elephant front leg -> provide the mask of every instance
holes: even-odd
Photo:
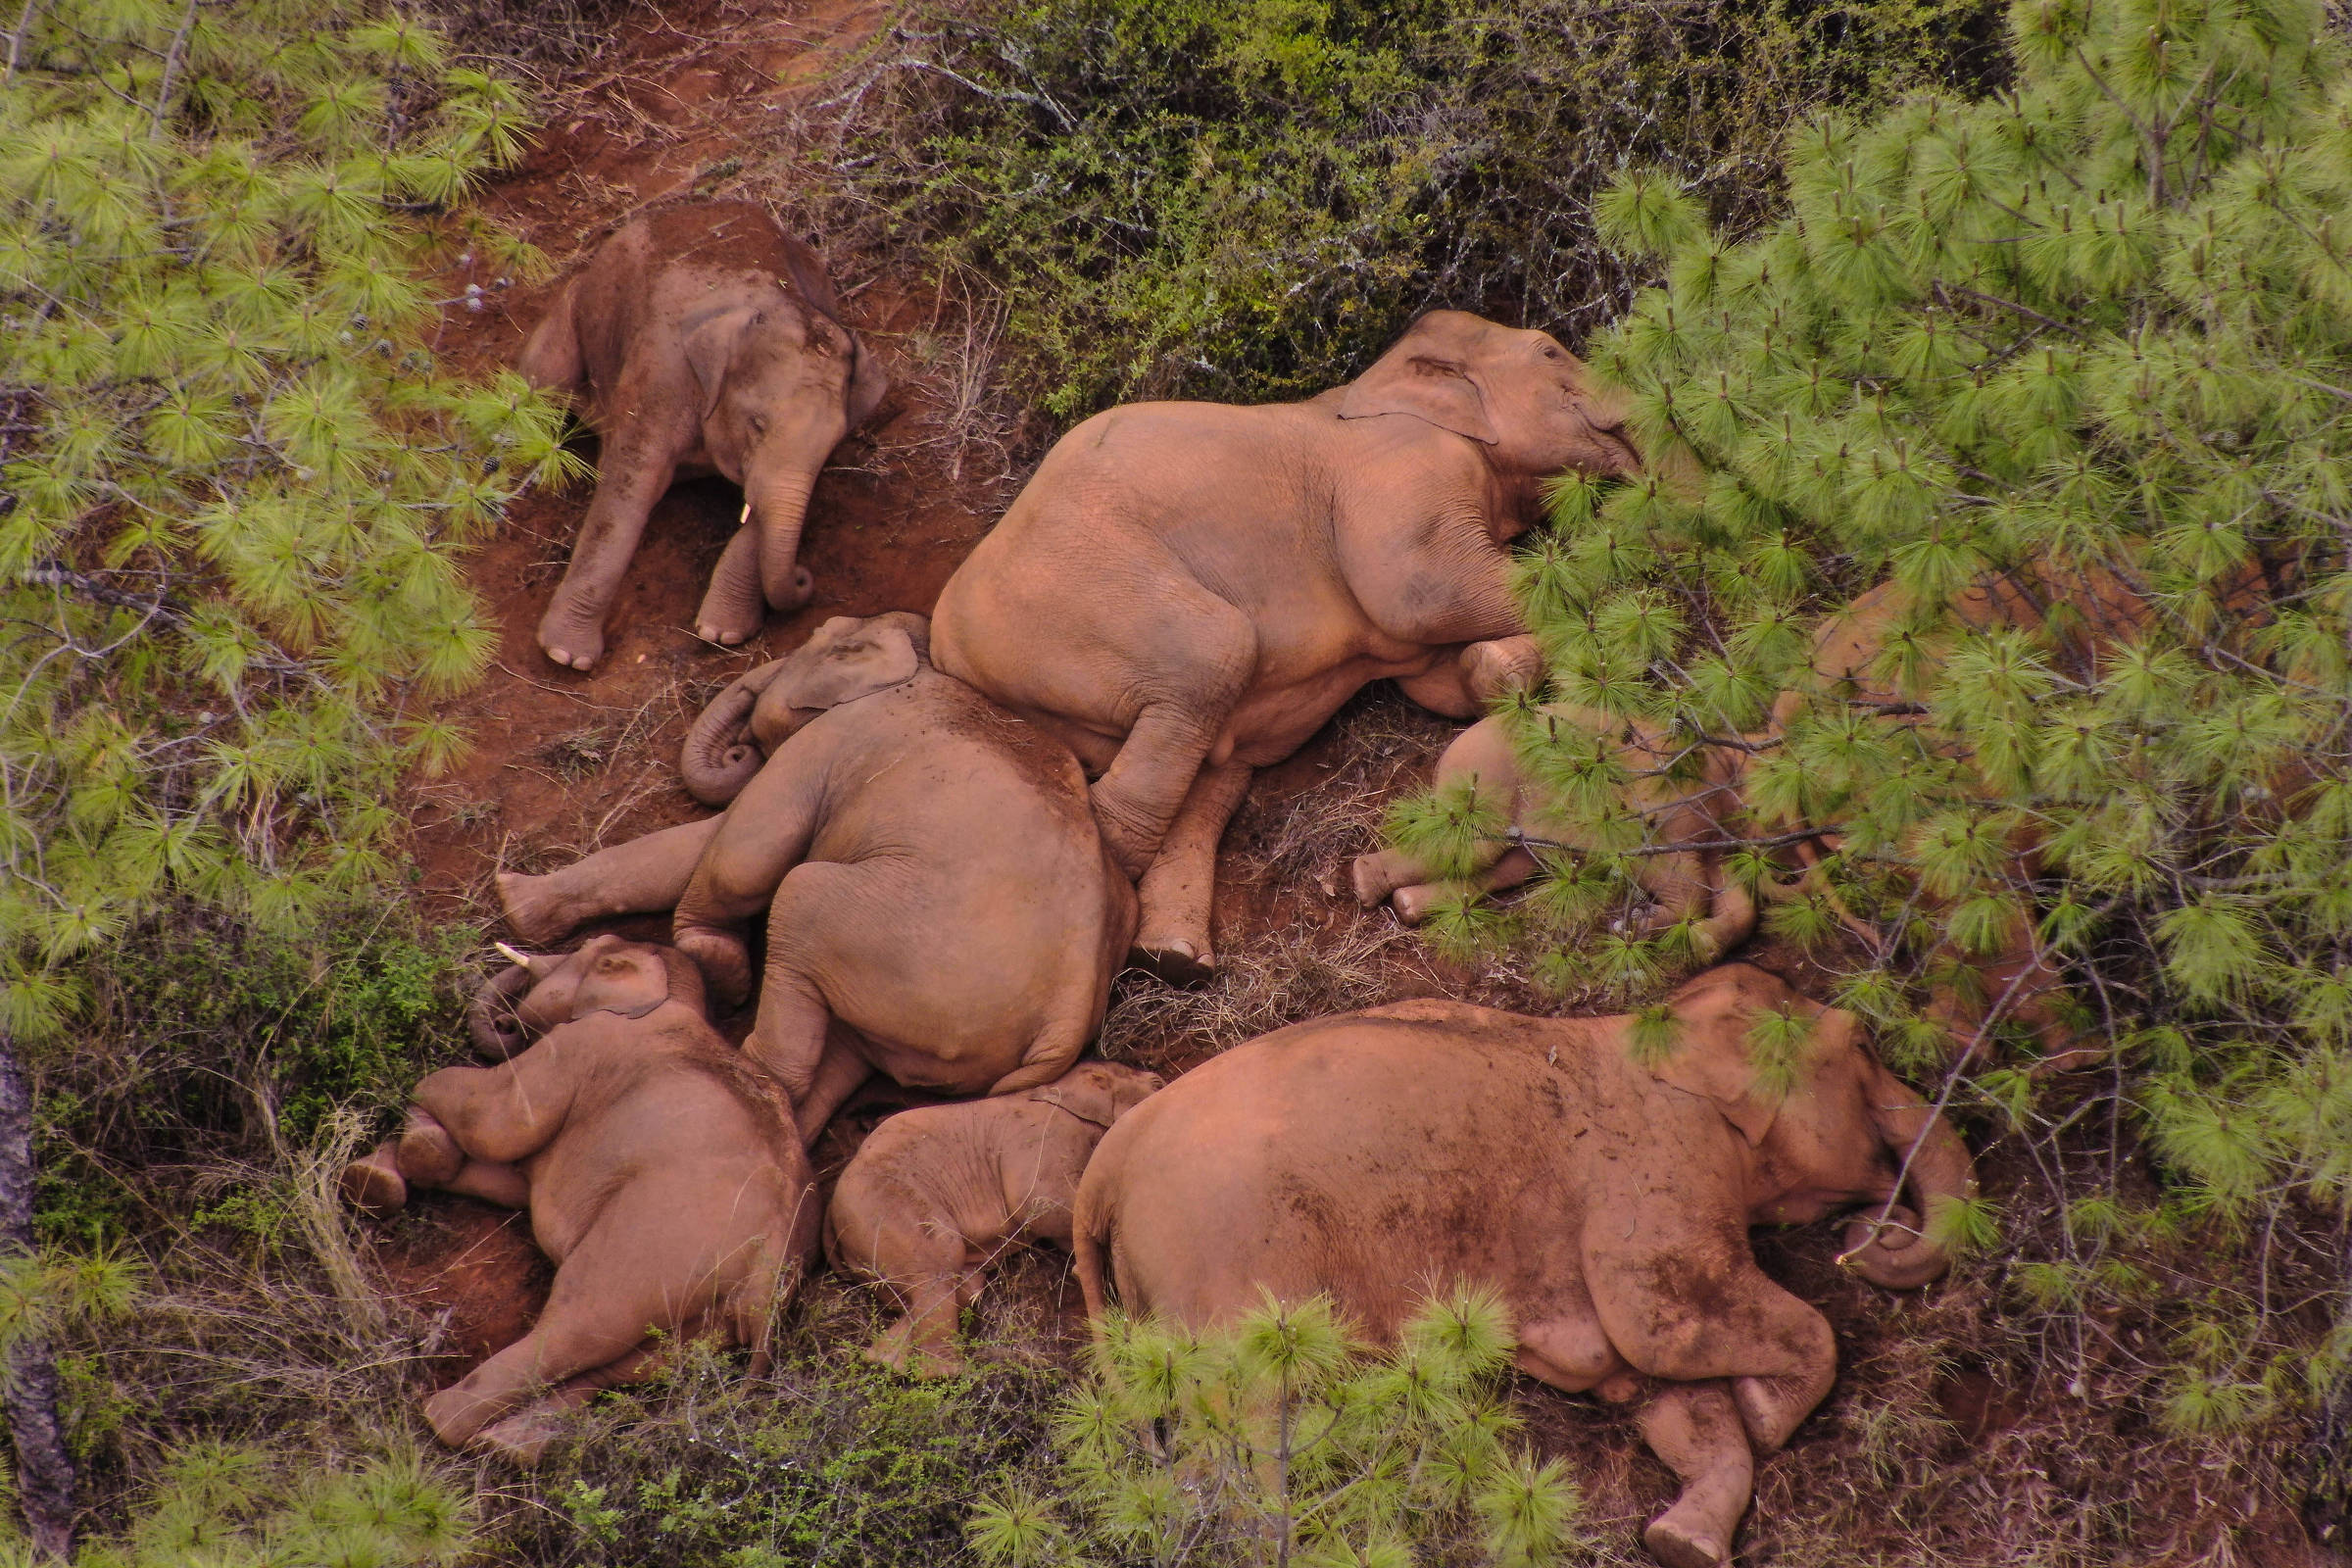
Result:
[[[605,651],[604,623],[607,611],[637,549],[650,513],[668,488],[675,471],[675,454],[664,445],[629,431],[612,443],[606,456],[605,471],[579,530],[570,561],[538,627],[539,642],[550,661],[579,670],[591,669]]]
[[[1244,764],[1230,762],[1201,769],[1139,887],[1140,914],[1133,960],[1173,984],[1197,984],[1213,976],[1216,965],[1209,930],[1214,887],[1216,853],[1225,830],[1247,791],[1253,770]]]
[[[1752,1494],[1753,1457],[1743,1425],[1726,1386],[1719,1382],[1659,1385],[1635,1418],[1646,1444],[1681,1479],[1684,1488],[1674,1503],[1643,1530],[1643,1546],[1666,1568],[1719,1568],[1730,1561],[1735,1535]]]
[[[750,507],[747,501],[742,524],[731,538],[713,571],[697,615],[696,632],[704,640],[730,647],[739,645],[758,633],[765,619],[766,604],[761,583],[759,535],[750,521]],[[805,567],[796,567],[796,583],[805,591],[813,587]]]
[[[1442,659],[1425,674],[1398,679],[1398,687],[1415,704],[1446,717],[1467,720],[1481,717],[1495,697],[1506,691],[1535,689],[1544,679],[1544,664],[1535,638],[1522,635],[1463,645],[1453,657]]]
[[[588,857],[543,876],[501,871],[495,876],[498,894],[508,925],[527,944],[552,944],[593,920],[673,909],[688,889],[696,867],[725,818],[713,817],[654,832]]]

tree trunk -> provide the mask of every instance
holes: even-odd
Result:
[[[5,1403],[15,1454],[19,1497],[35,1550],[64,1559],[73,1553],[75,1475],[59,1417],[60,1386],[54,1358],[46,1339],[34,1333],[22,1340],[12,1350],[6,1370]],[[33,1211],[35,1195],[32,1100],[7,1032],[0,1029],[0,1252],[29,1255],[34,1251]]]

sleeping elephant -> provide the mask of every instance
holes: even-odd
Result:
[[[1017,1095],[909,1109],[887,1118],[867,1137],[839,1178],[826,1213],[825,1252],[837,1268],[874,1281],[902,1314],[865,1352],[870,1360],[921,1375],[956,1375],[967,1364],[956,1342],[959,1309],[977,1299],[987,1271],[1005,1250],[1026,1242],[1070,1246],[1071,1206],[1083,1170],[1103,1132],[1164,1083],[1160,1077],[1133,1067],[1089,1060],[1054,1082]]]
[[[557,297],[521,351],[517,368],[533,384],[589,399],[588,416],[603,436],[600,479],[565,573],[538,628],[542,648],[553,662],[585,671],[603,656],[605,614],[637,547],[649,514],[677,475],[717,472],[744,488],[745,519],[719,560],[696,618],[699,636],[736,645],[759,631],[766,607],[788,612],[807,604],[813,587],[796,558],[811,489],[833,447],[873,414],[889,384],[880,365],[848,328],[820,258],[750,202],[674,206],[632,221],[606,240]]]
[[[1829,1321],[1758,1270],[1746,1235],[1751,1225],[1808,1222],[1849,1205],[1869,1205],[1848,1231],[1843,1261],[1876,1285],[1909,1290],[1936,1278],[1948,1259],[1919,1219],[1934,1203],[1974,1194],[1972,1158],[1956,1133],[1870,1055],[1853,1014],[1816,1007],[1766,972],[1735,964],[1703,973],[1671,998],[1672,1037],[1659,1042],[1636,1016],[1546,1020],[1431,1000],[1298,1024],[1227,1052],[1152,1096],[1105,1134],[1078,1189],[1073,1252],[1090,1312],[1119,1305],[1200,1327],[1245,1315],[1268,1293],[1290,1302],[1324,1293],[1367,1334],[1391,1340],[1423,1297],[1461,1279],[1498,1292],[1515,1318],[1519,1367],[1551,1386],[1641,1405],[1642,1436],[1685,1482],[1680,1499],[1647,1527],[1645,1544],[1671,1568],[1725,1564],[1751,1492],[1753,1454],[1775,1452],[1832,1387],[1837,1351]],[[1752,1061],[1745,1038],[1771,1012],[1809,1024],[1809,1040],[1769,1073]]]
[[[964,1095],[1010,1093],[1058,1079],[1101,1027],[1111,978],[1134,931],[1134,894],[1102,845],[1077,761],[1058,741],[930,666],[925,618],[900,612],[825,622],[801,649],[751,675],[776,748],[721,816],[650,835],[544,877],[500,876],[501,898],[516,930],[537,941],[611,914],[673,908],[673,941],[696,959],[722,999],[740,1003],[752,990],[748,924],[767,911],[766,969],[747,1051],[786,1087],[808,1140],[874,1069],[907,1086]]]
[[[1552,338],[1452,311],[1426,315],[1357,380],[1304,402],[1257,407],[1159,402],[1116,408],[1083,422],[1057,442],[1005,515],[949,579],[934,612],[938,665],[1064,737],[1094,776],[1093,804],[1118,863],[1142,882],[1141,956],[1172,978],[1213,968],[1208,927],[1216,846],[1254,770],[1291,755],[1366,682],[1394,676],[1413,700],[1451,716],[1474,717],[1492,693],[1536,679],[1541,662],[1508,585],[1508,542],[1538,520],[1542,480],[1564,470],[1605,474],[1629,470],[1636,457],[1580,363]]]
[[[525,1464],[536,1461],[565,1410],[619,1383],[643,1379],[667,1347],[709,1334],[754,1348],[755,1366],[765,1362],[773,1310],[793,1290],[816,1251],[821,1220],[813,1179],[781,1092],[709,1026],[700,973],[676,951],[601,936],[565,958],[528,956],[489,986],[476,1009],[477,1039],[496,1055],[545,1032],[499,1066],[444,1068],[417,1084],[404,1135],[345,1169],[341,1189],[354,1203],[378,1215],[398,1209],[416,1186],[451,1191],[530,1212],[534,1238],[558,1268],[546,1305],[530,1332],[426,1401],[425,1416],[442,1443],[484,1446]]]
[[[1745,941],[1757,925],[1757,905],[1747,888],[1725,874],[1721,846],[1735,834],[1742,807],[1738,793],[1746,754],[1718,747],[1690,750],[1643,726],[1572,705],[1552,704],[1541,710],[1540,722],[1602,736],[1623,767],[1638,780],[1628,804],[1646,814],[1652,846],[1665,852],[1634,860],[1634,874],[1654,903],[1647,935],[1684,920],[1693,921],[1693,953],[1699,964],[1709,963]],[[1570,852],[1593,850],[1572,820],[1547,811],[1544,790],[1524,774],[1504,717],[1494,714],[1461,732],[1439,758],[1433,783],[1440,790],[1466,787],[1499,809],[1512,834],[1486,844],[1469,879],[1469,889],[1483,894],[1519,886],[1539,870],[1535,847]],[[1358,857],[1351,868],[1352,891],[1366,907],[1388,902],[1405,924],[1419,924],[1448,888],[1434,868],[1397,848]]]

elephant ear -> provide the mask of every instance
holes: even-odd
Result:
[[[714,412],[738,342],[745,328],[749,313],[744,307],[727,306],[699,317],[690,317],[682,323],[684,356],[701,397],[699,417],[707,421]]]
[[[571,1012],[575,1019],[595,1011],[610,1011],[631,1018],[643,1017],[671,999],[670,969],[659,952],[645,947],[633,946],[607,952],[589,960],[572,996]]]
[[[910,680],[920,669],[921,661],[912,637],[905,626],[887,623],[863,625],[834,638],[818,657],[811,660],[789,659],[771,690],[791,708],[806,710],[831,709]]]
[[[1752,1148],[1762,1143],[1776,1119],[1785,1096],[1762,1084],[1747,1037],[1761,1010],[1756,995],[1735,982],[1707,986],[1704,977],[1673,999],[1672,1009],[1678,1027],[1672,1049],[1647,1067],[1656,1080],[1710,1102]],[[1727,973],[1741,966],[1725,966]]]
[[[847,413],[849,429],[855,430],[862,426],[873,415],[890,388],[890,381],[878,359],[853,331],[851,335],[853,367],[847,393]]]
[[[1489,407],[1483,360],[1492,324],[1464,313],[1443,311],[1426,314],[1379,360],[1347,388],[1338,413],[1344,420],[1401,413],[1489,446],[1501,441]]]
[[[1056,1082],[1034,1091],[1031,1098],[1038,1102],[1052,1106],[1100,1129],[1107,1130],[1115,1120],[1119,1110],[1113,1092],[1093,1075],[1073,1073]]]

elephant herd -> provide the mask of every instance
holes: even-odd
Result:
[[[1873,1058],[1858,1023],[1745,964],[1714,966],[1647,1014],[1550,1020],[1431,1000],[1301,1023],[1241,1046],[1173,1081],[1085,1057],[1124,963],[1182,982],[1215,971],[1208,921],[1217,845],[1254,771],[1291,754],[1374,679],[1459,720],[1544,673],[1509,587],[1510,542],[1537,521],[1545,477],[1631,473],[1640,462],[1610,403],[1549,335],[1435,311],[1349,384],[1291,405],[1124,405],[1071,429],[923,615],[893,607],[826,621],[798,649],[727,686],[693,726],[680,763],[687,788],[718,813],[497,885],[515,947],[468,1014],[487,1065],[447,1067],[418,1084],[401,1133],[345,1171],[347,1197],[379,1215],[428,1187],[524,1208],[558,1273],[535,1328],[425,1405],[438,1437],[532,1461],[571,1408],[690,1337],[717,1335],[765,1358],[778,1307],[819,1256],[880,1285],[900,1314],[867,1353],[911,1373],[957,1370],[956,1318],[1004,1246],[1047,1240],[1069,1248],[1087,1301],[1206,1326],[1277,1297],[1326,1294],[1368,1334],[1392,1333],[1424,1295],[1465,1278],[1498,1290],[1514,1314],[1522,1371],[1625,1405],[1684,1488],[1643,1540],[1671,1567],[1727,1562],[1758,1455],[1774,1452],[1830,1389],[1837,1357],[1829,1322],[1757,1270],[1747,1229],[1859,1208],[1841,1261],[1886,1288],[1922,1286],[1946,1262],[1922,1216],[1974,1189],[1970,1156],[1955,1132]],[[882,400],[884,371],[848,326],[817,257],[748,203],[676,205],[620,228],[564,288],[522,352],[527,377],[572,396],[603,436],[600,483],[538,636],[551,661],[586,670],[650,509],[677,473],[714,470],[743,485],[747,508],[696,615],[705,639],[737,645],[812,593],[796,554],[813,481],[830,449]],[[872,1074],[953,1098],[883,1121],[821,1201],[806,1150]],[[1656,860],[1660,906],[1709,914],[1709,958],[1746,936],[1755,911],[1699,850]],[[1424,870],[1392,854],[1358,861],[1357,894],[1413,917],[1429,897]],[[624,914],[670,914],[666,946],[599,935],[555,956],[579,928]],[[1446,766],[1507,769],[1489,722],[1464,732]],[[1748,1042],[1772,1030],[1802,1040],[1787,1066],[1759,1066]],[[1687,802],[1690,844],[1719,840],[1716,807]],[[740,1051],[710,1021],[757,998]]]

